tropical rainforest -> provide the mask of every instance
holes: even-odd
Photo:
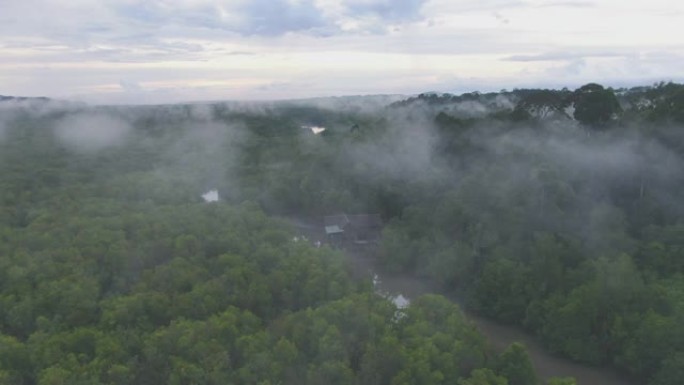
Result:
[[[404,309],[374,292],[371,281],[353,278],[344,251],[304,241],[286,218],[315,218],[340,213],[380,213],[385,224],[380,243],[368,253],[384,271],[415,275],[460,298],[469,309],[499,322],[525,328],[551,352],[588,365],[616,368],[637,383],[679,385],[684,371],[684,86],[673,82],[619,90],[592,83],[573,90],[520,89],[458,95],[427,93],[411,97],[348,97],[262,103],[219,103],[148,106],[91,106],[44,99],[0,98],[0,384],[32,385],[163,384],[381,384],[540,385],[523,345],[515,343],[502,351],[495,350],[451,300],[437,294],[419,297]],[[201,194],[216,189],[219,201],[207,203]],[[571,378],[554,378],[548,385],[576,384]]]

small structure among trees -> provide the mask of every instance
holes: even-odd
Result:
[[[364,214],[354,215],[340,214],[324,217],[324,228],[327,240],[331,245],[342,248],[349,247],[363,247],[379,243],[382,227],[382,220],[379,214]]]

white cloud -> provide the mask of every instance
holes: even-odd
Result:
[[[662,0],[643,2],[567,0],[485,0],[477,2],[458,0],[223,0],[75,0],[67,3],[55,0],[4,0],[0,17],[0,82],[3,93],[85,98],[100,101],[147,103],[184,100],[300,97],[346,93],[385,93],[433,90],[453,91],[467,84],[479,89],[581,82],[586,79],[601,82],[639,83],[661,79],[684,80],[684,70],[678,63],[684,55],[684,43],[680,36],[684,4]]]
[[[127,122],[112,116],[103,114],[74,114],[66,117],[57,122],[55,131],[59,139],[68,147],[80,152],[90,153],[121,144],[130,132],[132,128]]]

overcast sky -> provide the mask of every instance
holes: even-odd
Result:
[[[78,99],[96,103],[156,103],[232,99],[276,99],[339,95],[414,93],[426,91],[463,92],[535,87],[574,87],[592,81],[613,86],[650,84],[660,80],[684,81],[684,1],[643,0],[271,0],[0,0],[0,94]]]

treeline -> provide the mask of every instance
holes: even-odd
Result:
[[[514,108],[476,120],[439,111],[435,121],[439,134],[438,151],[451,167],[444,175],[453,182],[439,192],[425,191],[425,200],[406,206],[385,230],[381,260],[388,269],[411,271],[433,278],[460,294],[475,310],[503,322],[520,325],[536,335],[552,350],[584,363],[615,366],[636,379],[655,385],[678,384],[684,376],[684,268],[682,251],[684,246],[683,199],[684,87],[672,83],[626,90],[609,90],[593,83],[574,91],[533,90],[523,92]],[[434,96],[423,98],[434,105]]]
[[[284,223],[268,218],[255,203],[203,203],[199,195],[208,187],[221,187],[222,195],[238,201],[258,183],[264,189],[273,189],[259,178],[271,169],[260,163],[245,163],[255,154],[239,149],[263,142],[260,138],[277,129],[253,133],[250,124],[238,125],[235,115],[206,118],[203,110],[190,117],[183,108],[165,115],[159,110],[49,110],[38,113],[20,108],[2,122],[0,141],[0,383],[16,385],[175,384],[395,384],[525,385],[537,382],[524,348],[516,343],[497,355],[455,305],[440,296],[422,296],[404,311],[373,293],[369,282],[354,282],[349,275],[342,255],[326,247],[318,249],[294,238],[295,233]],[[84,136],[59,136],[64,117],[69,123],[83,125]],[[83,123],[132,128],[115,137],[96,128]],[[256,184],[248,184],[250,168]],[[272,159],[266,152],[255,159]]]
[[[683,123],[684,85],[670,82],[661,82],[650,86],[614,89],[595,83],[589,83],[573,91],[566,88],[560,90],[550,89],[516,89],[512,91],[503,90],[499,92],[481,93],[475,92],[458,95],[431,93],[422,94],[394,103],[389,107],[399,109],[408,107],[425,106],[434,111],[450,112],[461,115],[492,118],[500,120],[523,121],[545,121],[563,118],[574,119],[583,124],[596,128],[614,123],[625,123],[632,119],[654,122],[672,122]]]
[[[424,94],[393,105],[370,116],[352,115],[333,123],[323,136],[301,132],[276,140],[255,136],[243,143],[249,163],[237,162],[239,183],[270,212],[311,215],[345,212],[378,212],[388,221],[378,259],[387,269],[414,273],[436,280],[457,293],[476,311],[500,321],[523,326],[555,352],[587,364],[615,366],[638,381],[656,385],[678,384],[684,376],[684,322],[682,244],[684,185],[684,86],[672,82],[628,89],[613,89],[592,83],[574,90],[518,90],[487,94],[444,95]],[[284,116],[297,122],[297,114]]]

